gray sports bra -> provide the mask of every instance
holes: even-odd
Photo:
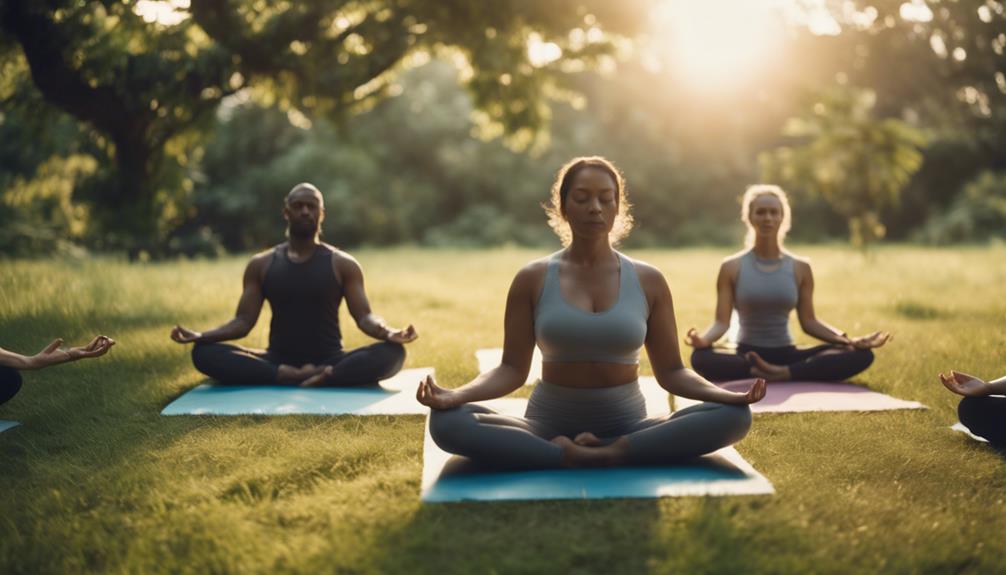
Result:
[[[573,306],[563,298],[559,281],[559,251],[550,258],[542,291],[534,311],[534,325],[536,341],[545,362],[591,362],[629,364],[638,364],[639,351],[645,341],[649,311],[647,301],[631,261],[619,252],[620,274],[618,299],[612,307],[600,312],[589,312]]]
[[[793,341],[788,325],[790,312],[798,303],[798,291],[795,278],[792,256],[784,255],[777,269],[765,272],[756,265],[754,253],[749,251],[741,257],[739,270],[735,288],[735,306],[738,312],[740,328],[738,342],[744,344],[767,347],[782,347],[792,345]]]

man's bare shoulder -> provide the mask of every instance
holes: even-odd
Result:
[[[281,244],[259,252],[255,254],[250,258],[248,266],[250,268],[260,268],[268,265],[274,256],[276,252],[283,244]]]
[[[321,244],[330,251],[333,262],[348,263],[359,265],[358,260],[352,255],[346,251],[338,248],[329,244]]]
[[[353,256],[347,252],[336,247],[326,243],[321,243],[323,247],[329,250],[333,267],[341,281],[344,278],[362,274],[362,268],[358,260]]]
[[[255,254],[251,257],[245,269],[244,280],[246,284],[250,281],[254,281],[258,283],[262,282],[269,267],[279,246],[275,246]]]

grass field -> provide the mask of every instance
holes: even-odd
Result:
[[[112,260],[29,262],[0,260],[0,347],[34,353],[56,335],[78,343],[100,331],[120,343],[103,359],[26,373],[24,391],[0,409],[0,417],[23,423],[0,436],[0,573],[123,572],[218,573],[240,572],[431,573],[905,572],[1006,573],[1006,457],[947,428],[956,420],[955,398],[940,386],[934,374],[952,367],[990,378],[1006,374],[1006,247],[942,250],[892,246],[878,249],[870,260],[843,248],[810,247],[796,250],[814,261],[818,315],[853,334],[884,328],[897,336],[860,380],[876,390],[929,405],[923,411],[759,415],[739,450],[778,489],[776,495],[753,497],[423,505],[418,500],[423,422],[421,417],[160,417],[160,408],[202,380],[190,365],[186,348],[168,340],[175,322],[202,330],[220,324],[234,313],[245,259],[134,265]],[[421,338],[410,346],[407,366],[435,366],[441,383],[457,386],[476,374],[475,348],[500,346],[504,295],[514,272],[538,251],[454,251],[359,251],[374,308],[393,324],[415,323]],[[679,330],[708,324],[714,304],[713,285],[722,250],[629,252],[663,269],[674,293]],[[267,311],[245,344],[266,345]],[[344,314],[347,347],[365,342]]]

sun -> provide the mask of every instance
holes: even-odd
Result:
[[[650,35],[659,59],[689,87],[705,91],[726,89],[743,84],[780,62],[786,32],[779,0],[669,0],[657,8],[653,16],[653,28]]]

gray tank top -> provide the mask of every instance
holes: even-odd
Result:
[[[795,278],[793,260],[789,255],[783,255],[780,265],[774,271],[765,271],[756,265],[754,253],[750,251],[741,257],[735,288],[734,302],[738,313],[740,326],[738,343],[764,347],[780,347],[793,345],[793,339],[789,330],[789,315],[798,302],[798,291]]]
[[[618,299],[612,307],[600,312],[588,312],[568,303],[562,295],[559,280],[559,252],[550,258],[542,291],[534,311],[534,327],[537,344],[542,351],[543,361],[562,362],[591,362],[629,364],[638,364],[639,352],[645,341],[649,311],[648,304],[632,263],[628,258],[616,252],[620,261],[620,275]]]

